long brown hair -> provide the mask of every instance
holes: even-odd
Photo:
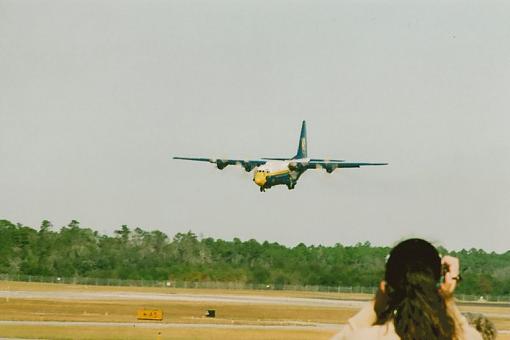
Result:
[[[390,256],[386,264],[385,280],[386,284],[385,294],[386,300],[383,308],[377,311],[377,319],[376,324],[384,324],[392,319],[396,331],[402,340],[450,340],[456,338],[454,320],[448,313],[445,301],[439,290],[441,274],[441,260],[437,251],[429,242],[419,239],[410,239],[400,243],[390,252]]]

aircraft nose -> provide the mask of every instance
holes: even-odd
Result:
[[[267,179],[266,178],[266,174],[262,172],[256,172],[254,177],[254,181],[257,185],[262,186],[266,183]]]

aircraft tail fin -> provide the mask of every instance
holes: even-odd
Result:
[[[303,120],[302,124],[300,136],[297,153],[294,159],[298,159],[307,158],[307,141],[306,126],[306,122],[304,121]]]

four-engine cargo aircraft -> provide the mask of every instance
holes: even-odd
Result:
[[[307,149],[306,122],[303,120],[297,153],[293,158],[264,158],[252,160],[230,159],[197,158],[183,157],[173,157],[174,159],[206,162],[215,163],[218,169],[223,169],[229,165],[241,165],[247,173],[255,169],[253,180],[260,188],[261,193],[275,185],[286,185],[289,190],[294,188],[301,175],[308,169],[325,169],[328,173],[332,173],[336,168],[357,168],[364,166],[387,165],[387,163],[372,163],[350,162],[342,160],[332,160],[308,158]]]

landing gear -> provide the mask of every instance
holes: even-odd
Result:
[[[265,189],[262,185],[260,188],[260,192],[265,192]]]
[[[289,190],[291,190],[295,188],[296,183],[292,181],[288,183],[287,186]]]

